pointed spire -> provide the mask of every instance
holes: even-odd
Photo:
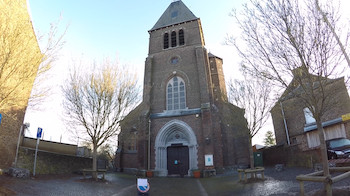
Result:
[[[180,0],[175,0],[177,1],[173,1],[165,11],[157,22],[150,31],[157,30],[157,29],[169,26],[180,23],[195,20],[199,19],[189,10],[189,8]]]

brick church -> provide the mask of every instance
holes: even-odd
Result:
[[[203,174],[212,175],[226,168],[232,167],[247,166],[249,162],[248,142],[249,134],[247,127],[247,122],[244,116],[244,110],[233,105],[228,102],[222,64],[224,60],[206,51],[200,19],[195,16],[182,1],[173,1],[149,32],[150,36],[149,43],[149,53],[145,63],[143,98],[142,103],[129,113],[121,123],[121,128],[116,159],[116,165],[118,169],[127,172],[139,172],[150,170],[157,176],[178,175],[192,175],[192,170],[201,170]]]

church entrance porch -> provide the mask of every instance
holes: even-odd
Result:
[[[190,175],[190,170],[198,168],[197,141],[196,137],[192,129],[189,125],[182,121],[178,120],[171,120],[162,127],[159,132],[156,138],[155,145],[155,150],[156,168],[155,166],[156,175],[161,176],[174,175]]]
[[[167,163],[168,175],[179,175],[182,177],[188,173],[187,171],[189,170],[189,148],[186,146],[182,146],[182,144],[173,144],[173,145],[167,148]]]

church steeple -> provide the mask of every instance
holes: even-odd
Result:
[[[152,31],[165,27],[189,21],[195,20],[199,19],[189,10],[189,8],[180,0],[176,1],[173,1],[165,11],[150,31]]]
[[[145,62],[143,99],[142,103],[121,122],[121,130],[119,148],[124,150],[117,154],[120,168],[129,168],[153,170],[155,175],[163,176],[172,175],[192,175],[192,170],[199,169],[209,175],[215,174],[215,168],[221,169],[227,166],[248,165],[249,161],[248,145],[249,132],[247,128],[243,110],[227,102],[226,87],[222,67],[223,62],[221,58],[207,52],[205,45],[201,22],[185,5],[181,0],[172,2],[149,32],[149,52]],[[181,161],[181,170],[178,169],[177,161]],[[145,154],[147,142],[149,145]],[[134,137],[136,132],[138,133],[136,138]]]

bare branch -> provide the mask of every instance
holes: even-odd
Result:
[[[50,65],[56,55],[63,45],[64,42],[62,40],[64,33],[56,39],[58,25],[53,25],[52,33],[47,42],[50,46],[41,51],[38,44],[39,38],[36,37],[26,6],[25,1],[11,1],[7,0],[0,2],[0,20],[1,24],[0,29],[0,108],[3,111],[13,107],[23,107],[27,106],[29,96],[32,88],[39,84],[33,80],[37,77],[44,76],[46,72],[50,69]],[[45,95],[45,91],[38,93],[34,93],[30,100],[31,103],[39,103],[34,100],[38,100]]]
[[[282,1],[276,0],[251,0],[240,13],[234,12],[234,17],[243,33],[240,38],[230,38],[228,43],[234,44],[242,58],[242,67],[244,72],[256,77],[268,79],[275,87],[284,87],[279,93],[281,102],[291,99],[298,99],[300,104],[310,109],[318,127],[321,144],[322,159],[327,162],[327,155],[325,149],[322,123],[325,113],[329,112],[335,106],[340,104],[334,95],[339,91],[338,85],[332,85],[340,81],[345,75],[347,66],[344,66],[345,57],[347,57],[345,49],[340,47],[342,42],[346,43],[350,34],[348,32],[342,41],[336,35],[340,34],[340,28],[335,28],[339,21],[339,16],[337,10],[333,5],[333,1],[327,1],[323,5],[319,5],[317,0],[313,1],[299,0]],[[251,128],[260,128],[253,121]],[[329,174],[326,167],[325,175]],[[256,118],[256,113],[253,113]]]
[[[94,70],[91,70],[91,73],[82,72],[79,68],[72,72],[68,81],[65,86],[62,87],[63,94],[65,98],[63,105],[67,114],[67,123],[72,126],[72,130],[77,129],[81,135],[88,135],[93,147],[93,168],[96,169],[96,157],[97,149],[110,139],[119,133],[119,123],[124,117],[139,101],[139,89],[137,84],[136,75],[129,72],[126,69],[115,63],[111,63],[106,60],[99,66],[97,63]]]

